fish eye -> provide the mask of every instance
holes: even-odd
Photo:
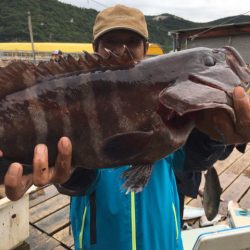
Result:
[[[204,63],[206,64],[204,65],[211,67],[209,66],[214,66],[216,63],[215,59],[213,57],[209,56],[205,57]]]

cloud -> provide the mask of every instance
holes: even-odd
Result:
[[[165,13],[172,14],[194,22],[206,22],[225,17],[229,16],[233,16],[242,14],[248,11],[250,12],[249,0],[242,0],[238,1],[232,0],[223,1],[215,0],[170,0],[166,1],[158,0],[136,0],[138,1],[130,0],[118,1],[114,0],[60,0],[61,2],[70,3],[77,6],[87,8],[93,8],[99,11],[106,7],[112,6],[118,3],[123,4],[140,9],[145,15],[159,15]],[[249,6],[249,9],[246,9],[246,6]]]

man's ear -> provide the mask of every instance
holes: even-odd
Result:
[[[147,40],[145,43],[144,56],[146,56],[149,46],[149,42]]]
[[[93,41],[92,43],[92,47],[94,52],[97,52],[98,48],[98,45],[97,41]]]

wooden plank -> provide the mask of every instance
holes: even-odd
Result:
[[[38,190],[32,193],[31,193],[29,197],[30,197],[29,206],[31,208],[36,205],[37,205],[53,197],[58,194],[58,192],[54,185],[49,185],[48,187],[41,189]]]
[[[69,225],[69,207],[70,207],[69,205],[65,207],[52,214],[34,224],[37,227],[48,234],[51,235],[57,232],[65,227]]]
[[[26,242],[29,246],[30,248],[28,249],[36,250],[53,249],[61,244],[59,242],[53,238],[49,237],[47,234],[43,233],[34,227],[35,226],[30,225],[30,235]]]
[[[250,177],[250,147],[248,144],[245,154],[242,154],[235,149],[230,156],[226,160],[217,162],[215,166],[220,178],[221,184],[224,190],[222,197],[227,200],[220,203],[219,213],[223,215],[227,215],[227,210],[228,200],[232,199],[233,200],[240,201],[240,205],[245,208],[250,208],[250,187],[249,189],[250,183],[249,179]],[[191,206],[198,207],[202,207],[201,197],[196,198],[198,199],[185,199],[185,203]],[[193,227],[197,227],[198,224],[198,220],[193,220],[191,224]],[[200,188],[203,189],[205,181],[203,176]]]
[[[245,176],[244,173],[244,172],[249,170],[250,168],[249,166],[241,175],[237,177],[226,190],[222,193],[221,198],[223,200],[220,204],[219,213],[225,216],[227,215],[228,211],[228,202],[231,200],[238,202],[247,191],[249,188],[250,184],[249,177]]]
[[[61,245],[58,246],[52,249],[55,250],[64,250],[69,248],[66,248]]]
[[[14,250],[30,250],[30,245],[28,243],[24,242],[23,243],[23,244],[15,248]]]
[[[72,247],[74,244],[73,235],[71,231],[70,226],[68,226],[66,227],[53,235],[54,238],[61,242],[65,245],[69,247]]]
[[[219,176],[220,181],[222,189],[224,190],[230,186],[230,184],[234,182],[237,178],[250,164],[250,150],[249,150],[238,159],[228,168]]]
[[[250,163],[250,160],[248,160],[250,157],[250,151],[248,151],[238,159],[228,168],[219,176],[221,187],[225,190],[230,186],[247,167]],[[191,200],[193,201],[187,201],[189,206],[198,206],[202,203],[198,200],[200,199],[199,197],[196,199]],[[204,179],[203,177],[201,185],[201,189],[205,188],[204,187]]]
[[[241,153],[237,150],[235,148],[228,158],[222,161],[217,161],[214,166],[215,166],[216,170],[219,176],[221,174],[241,157],[242,157],[242,153]],[[204,176],[205,170],[202,174],[202,178],[200,186],[200,190],[202,190],[203,191],[205,183],[205,179]],[[190,202],[195,199],[188,197],[185,199],[185,203],[191,205]],[[193,204],[195,206],[196,206],[201,203],[198,201],[199,202],[194,201]],[[250,150],[250,144],[248,147],[247,145],[246,151]]]
[[[249,185],[248,191],[247,189],[245,193],[246,194],[244,194],[239,203],[240,203],[240,206],[244,208],[249,208],[250,210],[250,184]],[[250,180],[249,182],[250,176],[250,168],[249,168],[245,171],[244,171],[243,175],[248,178],[248,183],[250,183]]]
[[[234,173],[239,175],[243,170],[244,169],[250,165],[250,150],[247,150],[244,154],[243,153],[239,159],[238,159],[232,164],[233,168],[231,168],[231,171]]]
[[[250,189],[248,189],[248,190],[241,200],[240,201],[240,207],[244,208],[245,210],[246,208],[250,209]]]
[[[226,201],[232,200],[236,202],[238,202],[241,198],[246,192],[249,189],[250,185],[250,179],[248,176],[244,175],[244,172],[250,171],[250,167],[248,167],[224,192],[223,193],[221,197],[224,200],[228,200]]]
[[[246,167],[249,166],[250,160],[250,151],[248,150],[245,154],[240,156],[240,158],[238,158],[227,168],[225,167],[226,170],[219,176],[222,188],[223,188],[222,199],[226,200],[225,202],[221,202],[219,211],[222,215],[226,215],[227,213],[227,204],[229,200],[239,201],[241,197],[245,194],[249,186],[250,167]],[[202,207],[202,202],[200,197],[196,198],[198,199],[194,199],[190,201],[189,201],[188,205],[196,207]],[[204,184],[204,177],[202,183],[201,187],[203,188]]]
[[[242,156],[242,153],[241,153],[236,149],[235,148],[228,158],[224,159],[226,160],[218,161],[216,162],[215,165],[217,172],[219,175],[229,167],[237,160]],[[249,145],[246,149],[247,152],[250,148]]]
[[[58,210],[66,206],[70,203],[70,197],[65,195],[59,194],[44,202],[35,206],[30,209],[30,222],[33,223],[34,223],[49,215]]]

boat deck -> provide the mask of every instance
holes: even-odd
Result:
[[[69,217],[70,197],[58,193],[54,186],[51,185],[30,194],[30,221],[30,235],[24,244],[15,250],[30,249],[34,250],[43,249],[51,249],[55,250],[68,249],[74,249],[73,238],[71,234]],[[250,147],[248,146],[245,154],[239,153],[236,149],[226,160],[215,163],[216,169],[218,173],[223,190],[222,197],[223,200],[220,206],[220,213],[226,215],[227,213],[227,206],[229,199],[239,203],[242,208],[250,208]],[[186,204],[197,207],[201,207],[201,198],[199,197],[196,199],[186,199]],[[191,222],[194,227],[198,227],[198,222],[194,220]],[[202,180],[201,189],[204,184],[204,177]]]

